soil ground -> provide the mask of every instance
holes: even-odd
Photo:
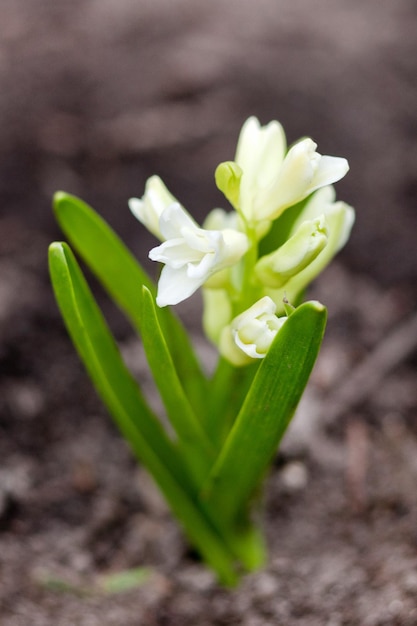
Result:
[[[70,2],[4,0],[0,9],[0,410],[0,625],[10,626],[417,626],[417,363],[416,132],[416,9],[414,1],[342,1],[311,0],[242,2],[141,1],[77,0]],[[265,530],[271,551],[265,570],[247,577],[236,591],[222,589],[190,549],[146,473],[136,463],[96,397],[68,339],[51,294],[46,264],[47,243],[61,237],[50,210],[50,196],[58,187],[79,195],[99,209],[143,261],[151,243],[126,209],[127,197],[141,195],[146,177],[157,172],[198,218],[221,201],[211,178],[217,162],[232,158],[238,128],[249,114],[282,121],[291,141],[306,134],[317,139],[321,153],[348,156],[352,172],[338,186],[338,196],[356,207],[357,221],[350,244],[312,287],[310,295],[326,303],[330,313],[325,343],[305,397],[272,469],[265,496]],[[125,356],[146,388],[149,382],[137,341],[123,319],[97,290]],[[108,574],[144,567],[142,584],[127,592],[109,592],[103,584]],[[205,360],[214,357],[199,333],[199,302],[181,309]]]

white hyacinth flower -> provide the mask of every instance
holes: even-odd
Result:
[[[282,127],[276,120],[262,127],[256,117],[250,117],[243,125],[239,138],[234,162],[221,164],[216,180],[218,187],[251,224],[264,221],[273,221],[287,208],[299,202],[321,187],[334,183],[343,177],[349,169],[347,159],[321,155],[316,151],[317,145],[312,139],[308,138],[299,141],[287,151],[285,135]]]
[[[136,218],[154,235],[162,241],[163,236],[160,230],[159,223],[160,217],[163,211],[169,206],[177,201],[173,195],[168,190],[159,176],[154,175],[147,180],[145,187],[145,193],[141,199],[135,198],[129,199],[128,204],[131,211]]]
[[[178,203],[173,203],[163,210],[160,216],[159,224],[160,232],[165,241],[159,246],[152,249],[149,253],[149,258],[164,264],[160,277],[158,285],[157,303],[160,307],[177,304],[190,296],[210,278],[215,273],[238,262],[248,249],[247,236],[232,229],[216,230],[210,230],[202,229]]]
[[[317,145],[312,139],[306,138],[296,143],[288,152],[283,162],[276,178],[269,187],[262,190],[259,195],[258,204],[255,210],[257,219],[276,219],[287,208],[299,202],[318,189],[338,181],[348,172],[349,168],[347,160],[339,157],[323,156],[316,151]]]
[[[276,335],[286,320],[287,316],[279,317],[275,316],[276,306],[271,298],[265,296],[241,314],[234,318],[230,324],[223,329],[220,338],[219,349],[222,355],[234,365],[239,366],[246,365],[253,359],[260,359],[265,357]]]

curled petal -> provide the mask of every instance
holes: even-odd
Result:
[[[253,359],[264,358],[277,333],[288,317],[280,317],[275,316],[276,306],[272,299],[266,296],[262,298],[244,312],[235,318],[221,333],[219,349],[223,356],[236,366],[247,364]]]

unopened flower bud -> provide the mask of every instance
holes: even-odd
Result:
[[[285,285],[289,279],[297,274],[305,268],[317,257],[327,244],[328,238],[328,230],[324,214],[314,219],[303,222],[292,237],[285,242],[281,247],[272,253],[261,258],[255,266],[255,273],[257,278],[263,285],[273,288],[279,288]]]
[[[226,162],[220,163],[215,172],[215,181],[218,188],[222,192],[235,209],[239,206],[240,186],[240,182],[242,174],[242,169],[237,163],[230,161]]]

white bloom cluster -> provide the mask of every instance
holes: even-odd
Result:
[[[217,208],[209,214],[202,229],[167,189],[159,177],[154,176],[147,180],[144,197],[130,199],[129,206],[133,213],[162,243],[150,251],[149,257],[164,264],[158,285],[157,305],[162,306],[177,304],[192,295],[198,288],[203,287],[204,303],[203,323],[207,334],[218,346],[221,353],[236,366],[264,357],[285,319],[283,304],[284,297],[294,303],[307,285],[317,276],[348,239],[354,220],[353,208],[342,202],[336,202],[332,185],[346,174],[349,168],[346,158],[319,155],[315,141],[306,137],[288,149],[282,125],[274,121],[263,127],[255,117],[251,117],[243,125],[238,142],[235,160],[219,164],[215,174],[216,184],[234,208],[231,213]]]

